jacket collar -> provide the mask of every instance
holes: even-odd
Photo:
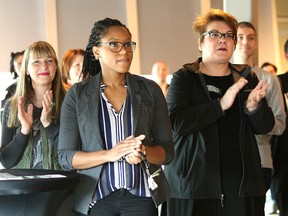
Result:
[[[246,78],[248,75],[251,69],[251,68],[249,65],[245,64],[231,64],[229,61],[229,67],[231,70],[233,74],[234,80],[238,80],[241,76],[242,77]],[[202,61],[202,57],[200,57],[193,63],[188,63],[182,66],[185,68],[191,71],[195,72],[199,70],[199,66],[201,61]]]
[[[141,95],[139,82],[140,82],[145,78],[138,76],[136,76],[128,72],[126,74],[126,81],[131,100],[133,113],[133,132],[135,135],[135,131],[139,122],[140,113],[142,102],[142,97]],[[102,73],[100,72],[83,83],[83,85],[88,84],[87,93],[89,96],[94,97],[96,96],[95,100],[89,100],[92,102],[88,105],[91,112],[94,112],[94,115],[98,115],[99,109],[99,103],[100,103],[99,99],[100,89],[101,79],[101,75]],[[97,121],[93,123],[98,126],[98,125]]]

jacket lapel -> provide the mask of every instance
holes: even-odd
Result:
[[[134,76],[129,73],[127,73],[126,76],[129,92],[131,99],[133,114],[133,134],[136,134],[138,122],[139,122],[140,112],[141,108],[142,100],[140,92],[140,88],[137,80],[135,76]]]
[[[91,114],[91,121],[87,121],[92,123],[91,124],[90,126],[91,130],[91,140],[96,140],[97,143],[99,143],[103,150],[105,147],[102,140],[100,132],[99,121],[99,117],[98,119],[99,114],[100,98],[100,89],[101,77],[101,73],[98,73],[96,76],[92,77],[88,85],[89,85],[87,89],[88,101],[87,100],[88,113],[92,113]]]

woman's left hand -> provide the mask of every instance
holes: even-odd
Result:
[[[261,100],[261,99],[265,97],[267,89],[268,89],[269,85],[269,83],[266,83],[266,85],[262,79],[257,85],[251,92],[248,97],[247,101],[246,102],[246,107],[250,112],[254,110],[258,107],[259,103]]]
[[[145,146],[142,144],[140,144],[138,148],[134,148],[134,150],[125,157],[126,161],[131,164],[139,164],[142,160],[142,154],[146,155]],[[134,138],[134,139],[138,139],[142,141],[143,140],[145,139],[145,135],[141,135],[139,136]]]
[[[43,109],[41,115],[40,120],[44,127],[45,127],[49,126],[52,121],[51,117],[51,113],[53,108],[55,105],[55,103],[53,101],[53,94],[52,90],[47,90],[45,94],[44,95],[43,99],[42,104]]]

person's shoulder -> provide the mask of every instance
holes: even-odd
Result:
[[[17,82],[15,82],[13,83],[6,88],[6,91],[9,92],[14,93],[16,89],[17,85]]]
[[[128,73],[127,76],[129,77],[128,79],[133,82],[134,81],[138,83],[142,83],[148,85],[153,85],[151,86],[158,85],[154,80],[147,78],[144,76],[139,75],[135,74]]]
[[[268,80],[277,81],[277,77],[271,73],[257,66],[253,67],[252,69],[256,74],[259,78],[260,79]]]
[[[285,78],[288,79],[288,70],[287,72],[277,75],[277,77],[281,79],[281,78]]]

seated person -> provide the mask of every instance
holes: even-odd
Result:
[[[1,143],[0,156],[0,161],[5,168],[32,169],[43,169],[56,170],[60,169],[57,157],[57,151],[59,127],[60,108],[65,94],[65,90],[62,84],[61,76],[55,51],[51,45],[43,41],[39,41],[31,44],[25,51],[20,75],[15,94],[5,106],[3,114]]]

